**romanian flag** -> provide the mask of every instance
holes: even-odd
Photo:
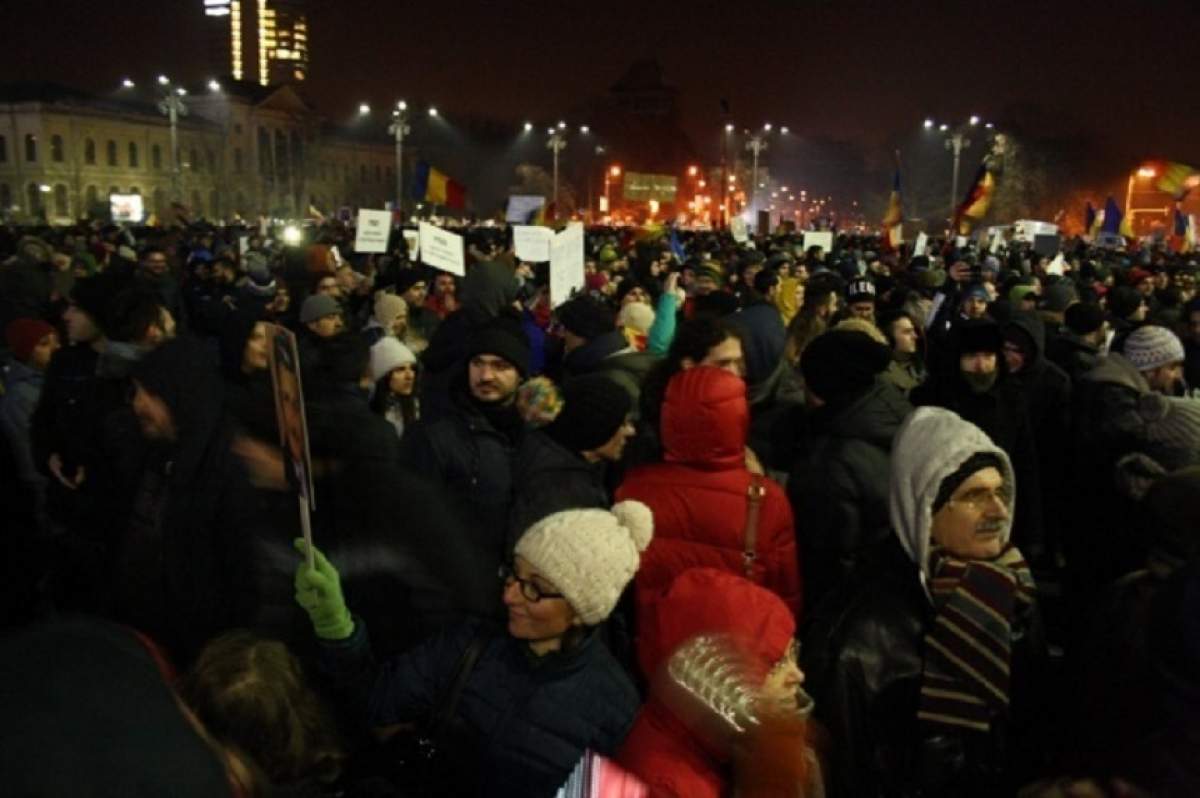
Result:
[[[986,164],[981,164],[975,180],[962,203],[957,210],[955,216],[955,226],[958,230],[959,235],[969,235],[972,225],[983,219],[988,210],[995,191],[995,179]]]
[[[422,161],[417,164],[412,196],[416,200],[457,210],[465,210],[466,189],[459,183],[433,167],[427,162]]]
[[[884,234],[884,244],[887,250],[896,250],[902,242],[902,208],[899,167],[894,173],[893,185],[888,204],[882,223]]]
[[[1200,171],[1193,167],[1180,163],[1169,162],[1158,165],[1159,177],[1156,183],[1156,189],[1171,194],[1176,200],[1180,200],[1194,187],[1200,183]]]
[[[1174,251],[1184,253],[1191,251],[1195,233],[1191,230],[1192,217],[1184,214],[1176,202],[1173,228],[1169,243]]]

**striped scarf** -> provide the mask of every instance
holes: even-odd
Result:
[[[967,561],[956,559],[937,548],[931,554],[931,592],[936,612],[934,622],[924,638],[925,652],[918,720],[931,724],[988,733],[993,713],[1008,713],[1012,630],[1014,619],[1032,610],[1035,586],[1032,575],[1019,550],[1011,545],[993,561]]]

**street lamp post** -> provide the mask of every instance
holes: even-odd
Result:
[[[396,200],[395,208],[400,211],[403,220],[403,156],[404,138],[412,130],[408,123],[407,106],[402,99],[393,113],[394,120],[388,128],[388,132],[394,136],[395,144],[396,170],[396,180],[395,184]]]
[[[606,211],[611,219],[613,212],[610,194],[610,178],[618,178],[621,174],[621,167],[615,164],[605,170],[605,175],[604,186]]]
[[[557,221],[559,212],[558,202],[559,188],[559,155],[562,150],[566,148],[567,142],[562,129],[560,125],[560,128],[555,130],[551,133],[546,145],[553,153],[553,190],[554,220]]]
[[[172,158],[172,192],[176,201],[182,201],[182,182],[178,133],[178,122],[179,118],[188,114],[188,110],[182,98],[185,92],[182,88],[172,89],[169,79],[159,76],[159,85],[164,87],[165,93],[158,104],[158,109],[167,117],[169,122]]]
[[[982,122],[979,116],[973,114],[967,121],[951,129],[950,125],[944,123],[937,126],[938,131],[946,135],[944,142],[945,148],[953,154],[953,166],[950,205],[950,217],[952,218],[958,202],[959,183],[962,151],[971,146],[971,141],[968,136],[972,129],[978,128]],[[935,122],[931,119],[926,119],[923,126],[927,131],[935,128]],[[990,122],[982,125],[988,132],[994,128]]]
[[[757,210],[758,168],[760,153],[768,149],[768,145],[763,136],[756,133],[750,137],[745,146],[746,150],[752,152],[752,181],[750,199],[750,205],[752,209]]]

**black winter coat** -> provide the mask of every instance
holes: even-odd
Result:
[[[454,716],[459,729],[452,754],[463,763],[461,774],[469,783],[458,794],[534,798],[554,795],[588,748],[611,757],[627,735],[639,705],[639,697],[629,679],[593,632],[572,650],[534,657],[524,642],[480,623],[459,624],[379,667],[375,662],[363,623],[356,621],[354,634],[342,642],[321,641],[322,666],[345,704],[374,727],[426,719],[445,696],[465,650],[477,636],[486,642],[465,686]]]
[[[508,551],[512,549],[520,535],[536,522],[556,512],[570,509],[591,508],[606,508],[610,505],[609,496],[603,480],[604,465],[590,463],[556,441],[545,432],[539,430],[526,434],[516,455],[514,469],[514,497],[509,519]]]
[[[518,426],[508,432],[497,429],[468,398],[465,391],[456,393],[452,413],[435,421],[421,420],[403,437],[403,462],[407,467],[441,485],[447,493],[461,502],[467,521],[481,544],[500,553],[505,543],[513,493],[513,458],[521,436]]]
[[[810,416],[806,439],[788,480],[788,494],[796,516],[797,543],[804,566],[805,607],[816,607],[819,599],[846,579],[864,550],[891,535],[888,504],[891,443],[901,422],[914,408],[892,385],[877,380],[874,386],[844,408],[822,408]]]
[[[1014,634],[1009,718],[994,717],[991,735],[955,734],[923,727],[917,719],[925,633],[934,616],[916,568],[893,535],[873,550],[843,588],[829,595],[813,616],[803,639],[802,657],[807,689],[814,698],[816,715],[833,737],[832,795],[836,798],[890,796],[954,797],[965,796],[1011,796],[1029,777],[1030,758],[1037,757],[1048,728],[1041,692],[1047,653],[1037,611]]]

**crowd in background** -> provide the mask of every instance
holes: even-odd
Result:
[[[584,290],[552,307],[548,264],[518,260],[505,224],[463,227],[468,265],[462,278],[424,266],[395,230],[386,254],[355,253],[353,229],[322,223],[293,245],[251,228],[213,226],[0,228],[0,323],[6,345],[0,400],[4,510],[1,770],[14,795],[554,795],[588,750],[612,758],[656,796],[1196,795],[1200,788],[1200,338],[1199,258],[1153,242],[1112,250],[1071,238],[1047,255],[1018,240],[993,249],[934,238],[922,254],[867,234],[836,234],[829,252],[788,231],[737,242],[726,232],[588,227]],[[310,550],[278,425],[277,394],[302,392],[313,485]],[[296,333],[300,384],[271,380],[271,341],[278,326]]]

